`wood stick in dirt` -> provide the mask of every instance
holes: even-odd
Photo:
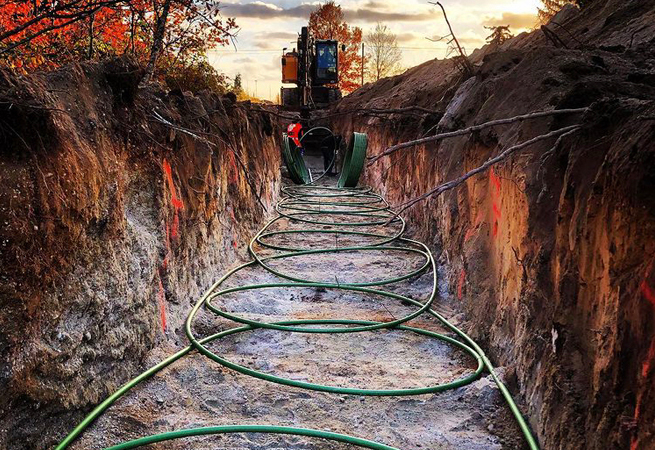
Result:
[[[476,125],[464,129],[443,133],[394,145],[388,148],[378,155],[370,157],[370,161],[368,165],[371,165],[380,159],[393,153],[399,150],[430,142],[464,135],[490,127],[499,125],[508,124],[524,120],[556,115],[581,113],[587,111],[589,108],[576,108],[572,109],[568,109],[539,111],[513,117],[495,120]]]

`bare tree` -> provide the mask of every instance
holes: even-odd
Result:
[[[378,22],[374,30],[367,35],[365,39],[365,43],[367,47],[368,72],[372,80],[376,81],[384,77],[396,74],[400,69],[400,63],[402,56],[401,50],[398,47],[396,35],[391,32],[387,26]]]

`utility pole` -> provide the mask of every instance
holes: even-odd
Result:
[[[363,88],[364,82],[364,62],[365,46],[364,42],[362,42],[362,46],[361,63],[361,85]]]
[[[255,80],[255,97],[258,98],[258,88],[257,86],[258,80]]]

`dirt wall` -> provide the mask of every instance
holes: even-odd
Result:
[[[245,242],[264,219],[276,200],[280,180],[278,131],[268,116],[253,111],[248,104],[236,104],[232,99],[207,92],[196,94],[164,91],[155,86],[138,89],[142,71],[128,60],[78,65],[47,74],[21,77],[0,73],[0,377],[0,448],[47,448],[81,417],[82,413],[141,370],[144,357],[159,341],[168,340],[184,345],[182,323],[192,303],[216,280],[223,270],[245,256]]]
[[[579,13],[568,8],[558,19],[581,44],[559,30],[568,47],[557,48],[539,31],[522,35],[498,48],[488,46],[472,55],[477,73],[468,79],[448,61],[430,61],[401,75],[368,85],[342,101],[335,112],[344,113],[354,108],[397,108],[417,105],[435,110],[436,114],[397,114],[384,118],[347,114],[333,116],[334,127],[340,132],[367,131],[373,155],[398,142],[537,110],[590,107],[584,114],[532,120],[489,129],[470,135],[402,150],[367,168],[365,181],[397,205],[474,168],[506,147],[563,126],[581,123],[583,128],[553,149],[555,139],[539,142],[453,190],[420,204],[405,213],[412,233],[433,244],[449,268],[450,293],[460,300],[469,317],[468,330],[485,344],[496,362],[511,369],[517,395],[544,449],[620,449],[643,450],[655,448],[655,395],[652,389],[655,378],[655,252],[654,143],[655,133],[655,63],[652,2],[623,2],[607,1]]]

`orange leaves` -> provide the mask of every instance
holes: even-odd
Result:
[[[91,56],[96,58],[132,54],[145,63],[149,55],[152,44],[152,35],[161,2],[149,0],[34,0],[30,1],[0,0],[0,63],[23,72],[39,69],[51,69],[70,62],[84,60]],[[231,31],[237,27],[233,19],[222,20],[218,1],[173,0],[168,20],[162,59],[167,63],[159,68],[169,71],[177,67],[184,67],[190,59],[201,59],[206,51],[216,45],[223,45],[228,42]]]

